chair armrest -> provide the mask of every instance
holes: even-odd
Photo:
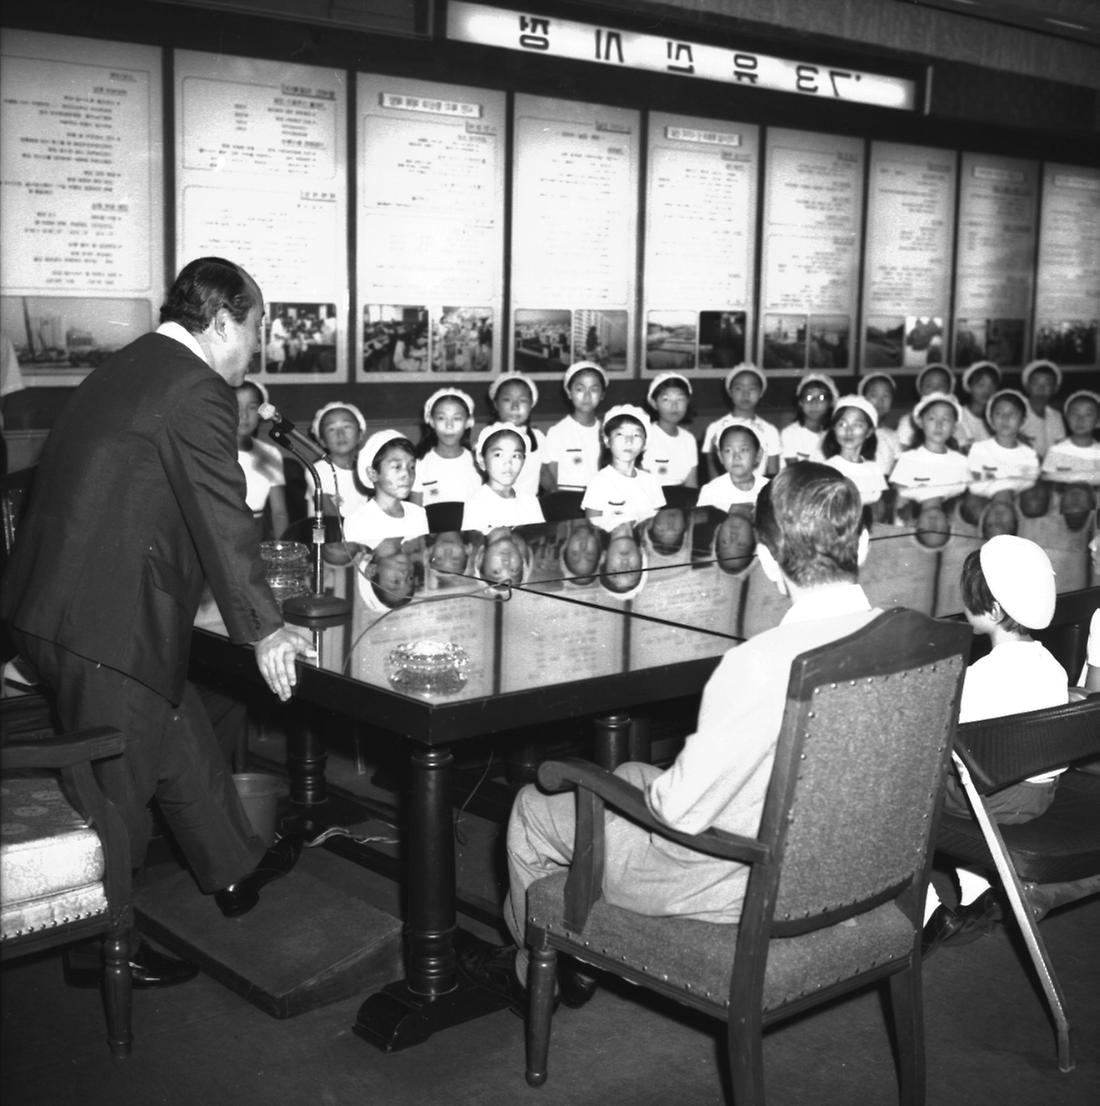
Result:
[[[643,791],[607,770],[584,760],[543,761],[538,770],[538,783],[548,791],[556,792],[576,788],[576,820],[573,856],[565,886],[563,923],[573,932],[582,933],[592,906],[601,898],[604,866],[604,806],[608,805],[643,828],[695,851],[728,860],[750,863],[763,861],[770,856],[769,848],[757,840],[716,830],[707,830],[699,834],[688,834],[674,830],[656,818],[646,804]]]
[[[566,760],[542,762],[537,773],[540,786],[549,791],[561,791],[573,787],[582,788],[595,794],[617,811],[645,828],[679,844],[713,857],[747,863],[757,863],[768,858],[770,854],[768,847],[755,839],[710,828],[695,835],[675,830],[655,817],[646,804],[644,792],[613,773],[585,760],[571,758]]]
[[[5,743],[0,746],[0,769],[60,769],[119,755],[123,752],[125,740],[120,732],[109,727],[98,727],[63,735],[46,737],[40,740]]]

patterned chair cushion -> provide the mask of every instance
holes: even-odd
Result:
[[[107,911],[107,903],[103,887],[104,859],[100,838],[66,800],[55,777],[31,775],[5,778],[0,788],[0,938],[5,939]]]

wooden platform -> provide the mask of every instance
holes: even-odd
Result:
[[[200,969],[275,1018],[288,1018],[348,997],[367,994],[402,975],[401,920],[371,904],[355,886],[356,868],[317,849],[306,849],[292,873],[263,889],[259,906],[238,919],[224,919],[211,896],[201,894],[187,871],[177,871],[139,890],[135,902],[139,929],[168,950],[199,965]]]

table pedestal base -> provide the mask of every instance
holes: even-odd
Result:
[[[436,1031],[478,1018],[504,1008],[508,1005],[505,999],[464,982],[460,977],[455,989],[443,995],[433,997],[411,993],[404,981],[395,982],[372,994],[361,1004],[353,1030],[355,1034],[384,1051],[397,1051],[423,1042]]]

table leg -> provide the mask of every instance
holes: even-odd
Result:
[[[322,731],[323,719],[316,718],[316,709],[307,705],[293,711],[287,733],[287,768],[289,777],[291,802],[298,806],[311,807],[323,803],[327,797],[325,774],[327,757],[324,736]]]
[[[594,753],[593,760],[602,767],[611,771],[630,758],[631,719],[624,711],[608,715],[596,717],[594,721],[595,730]]]
[[[458,972],[455,953],[456,913],[455,861],[450,790],[453,756],[448,748],[417,748],[411,756],[411,793],[405,829],[408,843],[403,862],[408,893],[406,936],[406,979],[390,984],[366,999],[360,1007],[353,1032],[386,1051],[396,1051],[420,1043],[437,1030],[472,1019],[505,1007],[505,999],[470,985]]]

